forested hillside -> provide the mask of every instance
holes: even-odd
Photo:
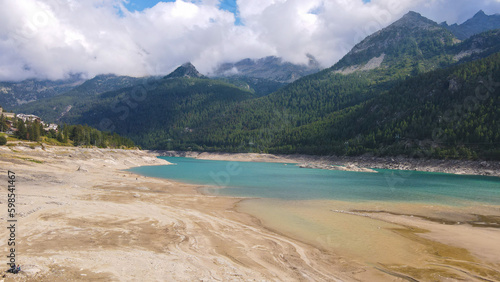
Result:
[[[330,97],[331,105],[327,110],[328,103],[315,97],[311,98],[314,102],[307,100],[297,100],[292,85],[283,91],[290,93],[286,103],[278,103],[271,98],[247,101],[223,116],[214,118],[214,125],[175,137],[171,148],[182,149],[234,151],[257,151],[277,153],[290,153],[356,155],[370,152],[379,155],[404,155],[443,158],[500,158],[500,97],[500,53],[485,59],[447,69],[419,75],[397,83],[391,90],[368,88],[364,85],[359,85],[359,91],[345,97],[340,96]],[[306,106],[310,105],[319,111],[313,111]],[[339,110],[330,110],[337,105]],[[314,89],[314,85],[309,84],[310,89]]]
[[[77,104],[63,119],[69,123],[88,124],[103,130],[110,130],[131,138],[138,144],[146,148],[156,148],[167,142],[175,136],[184,135],[193,132],[193,128],[201,128],[206,121],[223,114],[231,106],[239,102],[253,98],[251,93],[240,89],[232,85],[217,81],[206,79],[182,77],[184,78],[166,78],[153,83],[146,90],[143,86],[127,88],[94,96]]]

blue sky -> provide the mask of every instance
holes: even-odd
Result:
[[[125,6],[131,11],[141,11],[147,8],[150,8],[156,5],[157,3],[162,2],[175,2],[175,0],[165,0],[161,1],[155,0],[129,0],[129,3]],[[236,9],[236,0],[223,0],[221,4],[220,5],[222,9],[230,11],[234,13]]]
[[[161,1],[157,0],[129,0],[129,2],[125,5],[128,10],[133,12],[134,11],[141,11],[147,8],[151,8],[160,2],[175,2],[175,0],[165,0]],[[225,10],[235,14],[235,20],[236,18],[235,24],[240,25],[242,24],[239,16],[237,7],[236,0],[221,0],[219,6],[223,10]],[[369,0],[363,0],[366,1],[371,1]]]
[[[147,8],[150,8],[154,6],[159,2],[161,2],[162,1],[152,0],[130,0],[125,6],[131,11],[141,11]],[[175,2],[173,1],[164,1],[167,2]]]

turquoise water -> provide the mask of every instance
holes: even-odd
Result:
[[[316,199],[358,201],[385,201],[424,202],[454,205],[470,202],[476,202],[500,205],[500,178],[492,177],[453,175],[449,174],[385,170],[376,170],[380,173],[371,173],[336,171],[300,168],[292,164],[216,161],[174,157],[161,157],[177,165],[161,166],[150,166],[134,168],[128,171],[147,176],[165,178],[194,184],[207,185],[209,193],[222,195],[242,197],[275,198],[289,200],[312,200]]]

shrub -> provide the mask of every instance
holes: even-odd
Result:
[[[0,145],[2,146],[7,144],[7,138],[4,136],[0,136]]]

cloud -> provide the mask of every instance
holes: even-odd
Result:
[[[481,9],[490,14],[500,11],[500,2],[496,0],[373,0],[368,3],[362,0],[236,0],[237,9],[221,9],[220,0],[210,0],[161,2],[153,7],[140,11],[130,12],[124,6],[124,0],[28,0],[19,1],[0,0],[0,80],[19,80],[31,77],[57,79],[80,73],[88,77],[104,73],[137,76],[166,74],[182,63],[190,61],[202,72],[209,73],[215,65],[223,62],[274,55],[295,63],[304,63],[308,61],[306,54],[312,54],[326,67],[333,65],[358,42],[368,35],[388,25],[410,10],[414,10],[436,21],[462,22]],[[236,24],[235,15],[228,10],[238,13],[238,19],[243,25]]]

